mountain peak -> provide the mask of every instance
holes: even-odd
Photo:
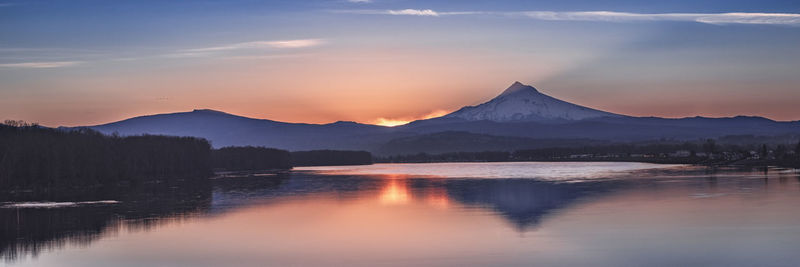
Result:
[[[523,84],[519,81],[515,81],[512,85],[503,91],[500,95],[500,96],[512,94],[517,92],[526,91],[538,92],[537,89],[531,86]]]
[[[526,85],[519,82],[514,82],[511,86],[506,89],[498,96],[489,101],[476,106],[472,106],[464,107],[454,112],[444,116],[448,118],[458,118],[468,120],[485,120],[501,122],[508,121],[574,121],[592,118],[607,117],[619,117],[620,115],[593,109],[574,104],[554,98],[540,92],[532,86]]]

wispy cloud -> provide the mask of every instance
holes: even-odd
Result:
[[[470,15],[483,14],[487,14],[490,12],[472,11],[448,12],[439,12],[429,9],[409,9],[387,10],[361,9],[352,9],[350,10],[333,10],[330,12],[337,13],[348,13],[352,14],[375,15],[396,15],[419,16],[430,16],[434,17],[454,15]]]
[[[16,58],[19,62],[0,63],[0,69],[39,69],[69,67],[80,64],[92,64],[102,62],[120,62],[164,58],[199,58],[203,57],[232,58],[238,57],[247,58],[276,58],[290,54],[294,55],[297,53],[285,51],[295,48],[302,48],[323,45],[326,41],[322,39],[298,39],[296,40],[282,40],[245,42],[216,46],[196,48],[188,48],[176,50],[166,50],[161,54],[145,54],[129,53],[125,54],[101,53],[94,51],[77,51],[72,49],[50,48],[28,48],[0,47],[0,57],[11,58]],[[66,59],[66,55],[77,60],[66,61],[57,59]],[[6,55],[14,55],[12,57]]]
[[[53,62],[33,62],[11,63],[6,63],[0,64],[0,67],[5,68],[25,68],[30,69],[51,68],[55,68],[66,67],[76,65],[84,63],[80,61],[55,61]]]
[[[370,0],[347,0],[347,2],[354,3],[370,3],[374,1]]]
[[[254,60],[271,59],[294,58],[306,57],[313,56],[313,53],[294,53],[290,54],[278,54],[256,55],[248,55],[232,56],[222,57],[223,59],[244,60]]]
[[[583,21],[616,22],[659,21],[685,21],[719,25],[732,24],[753,24],[776,25],[787,25],[800,26],[800,14],[794,13],[747,13],[743,12],[725,13],[639,13],[604,11],[576,11],[572,12],[542,11],[526,11],[504,12],[482,11],[441,12],[428,9],[403,9],[401,10],[355,10],[335,11],[340,13],[398,15],[421,16],[435,16],[433,17],[456,15],[488,15],[518,17],[523,17],[540,20],[559,21]]]
[[[565,12],[537,11],[518,12],[517,14],[531,18],[543,20],[576,21],[599,21],[622,22],[645,21],[690,21],[711,24],[760,24],[783,25],[800,25],[800,14],[788,13],[636,13],[605,11]],[[511,15],[517,15],[512,12]]]
[[[421,10],[415,9],[404,9],[402,10],[387,10],[386,13],[392,15],[406,15],[425,16],[439,16],[440,14],[430,9]]]
[[[183,50],[183,52],[191,53],[195,53],[227,51],[247,49],[258,49],[273,48],[277,49],[294,48],[300,48],[317,46],[323,44],[325,40],[319,39],[299,39],[295,40],[288,40],[266,41],[256,41],[239,43],[210,47],[187,49]]]

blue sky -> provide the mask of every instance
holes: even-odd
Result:
[[[407,120],[438,114],[487,100],[517,79],[553,96],[587,106],[630,115],[670,117],[756,115],[781,120],[800,120],[800,65],[800,4],[784,1],[412,1],[393,0],[346,1],[0,1],[0,119],[24,119],[54,126],[102,123],[137,115],[211,108],[243,115],[286,121],[325,123],[343,119],[371,123],[380,119]]]

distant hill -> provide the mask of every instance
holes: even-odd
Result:
[[[365,150],[381,155],[400,153],[505,150],[551,146],[565,146],[585,143],[638,141],[664,139],[681,140],[693,140],[733,135],[775,136],[800,134],[800,121],[781,122],[759,117],[740,116],[725,118],[694,117],[675,119],[652,117],[632,117],[580,106],[551,97],[530,86],[515,82],[496,97],[480,105],[465,107],[441,117],[416,121],[396,128],[342,121],[328,124],[291,123],[249,118],[212,110],[197,110],[186,112],[142,116],[112,123],[87,127],[109,134],[131,135],[152,134],[201,137],[209,140],[214,147],[253,145],[271,147],[293,151],[326,149],[349,150]]]
[[[476,121],[442,118],[414,122],[397,128],[405,131],[419,133],[433,133],[445,131],[459,131],[492,135],[551,139],[556,138],[564,138],[568,139],[581,138],[620,141],[638,141],[663,138],[670,139],[693,140],[699,138],[711,138],[729,135],[759,135],[768,136],[785,134],[800,133],[800,122],[778,122],[759,117],[748,117],[740,116],[729,118],[709,118],[699,117],[675,119],[670,119],[650,117],[607,117],[565,122],[542,122],[526,121],[498,122],[486,120]]]
[[[204,109],[185,112],[144,116],[132,118],[117,122],[88,127],[107,134],[132,135],[150,134],[201,137],[210,140],[213,146],[217,148],[228,146],[244,146],[249,145],[271,147],[289,150],[338,149],[346,149],[365,150],[395,137],[404,136],[393,128],[343,121],[327,124],[288,123],[262,119],[254,119],[230,114],[218,111]]]
[[[498,136],[465,132],[449,131],[427,134],[423,134],[393,139],[374,150],[375,154],[384,156],[413,154],[421,152],[438,154],[440,153],[459,152],[512,151],[522,149],[532,149],[550,147],[568,147],[594,145],[606,143],[603,141],[588,139],[538,139],[522,137]]]

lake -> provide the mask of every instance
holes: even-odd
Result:
[[[2,203],[0,209],[2,232],[0,247],[3,265],[19,266],[455,266],[798,266],[800,260],[800,175],[799,171],[773,168],[712,168],[695,166],[630,163],[538,163],[506,163],[379,164],[366,166],[300,167],[287,174],[214,179],[207,185],[175,186],[164,189],[144,189],[82,201],[62,201],[51,203]]]

